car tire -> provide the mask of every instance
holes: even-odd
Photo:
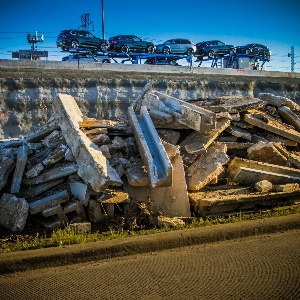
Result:
[[[111,63],[109,59],[104,59],[103,58],[102,63]]]
[[[154,53],[154,46],[150,45],[148,47],[147,45],[146,52],[152,54],[150,53]]]
[[[170,54],[170,48],[166,47],[165,46],[162,50],[163,53],[166,54]]]
[[[208,53],[208,57],[212,58],[216,55],[215,54],[213,50],[209,50]]]
[[[71,43],[71,48],[77,49],[79,46],[79,41],[75,40],[72,40]]]
[[[123,53],[128,53],[129,49],[127,45],[123,45],[120,47],[120,51]]]
[[[101,43],[99,49],[104,52],[106,52],[108,49],[108,44],[106,43]]]
[[[187,55],[193,55],[194,54],[194,50],[191,48],[187,49],[187,53],[186,51]]]

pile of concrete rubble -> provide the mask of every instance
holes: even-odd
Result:
[[[158,226],[159,217],[192,217],[229,214],[240,212],[251,212],[267,207],[295,201],[300,193],[300,154],[297,147],[300,142],[300,107],[290,99],[266,93],[259,94],[258,98],[240,97],[228,97],[186,102],[153,90],[150,81],[128,109],[128,117],[121,121],[91,119],[83,116],[73,97],[65,94],[60,94],[53,101],[53,113],[48,122],[22,139],[8,139],[0,141],[0,225],[15,231],[22,231],[29,217],[50,229],[86,222],[99,223],[118,217],[130,220],[132,227],[138,210],[140,225],[144,220]]]

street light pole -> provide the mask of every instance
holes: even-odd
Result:
[[[102,38],[105,39],[104,28],[104,0],[100,0],[102,1]]]

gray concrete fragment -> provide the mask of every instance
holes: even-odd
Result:
[[[25,173],[25,177],[28,178],[32,178],[38,176],[45,168],[43,164],[41,163],[35,165]]]
[[[278,185],[274,187],[274,191],[279,192],[283,192],[287,193],[297,191],[295,190],[299,190],[299,184],[295,183],[291,183],[293,184]]]
[[[76,162],[76,159],[73,154],[70,148],[68,148],[65,153],[65,160]]]
[[[226,145],[227,149],[228,150],[237,149],[241,150],[243,149],[247,149],[255,145],[254,143],[247,143],[231,142],[222,142],[218,141],[219,144],[223,144]]]
[[[284,121],[288,124],[292,125],[297,131],[300,131],[300,119],[294,112],[290,110],[291,109],[285,106],[283,106],[279,108],[278,111],[280,115],[283,120]]]
[[[6,185],[8,177],[14,168],[15,166],[15,161],[7,157],[3,156],[0,155],[0,190]]]
[[[42,141],[45,137],[49,135],[54,131],[59,129],[59,127],[58,123],[52,120],[35,130],[30,132],[26,137],[25,137],[27,141],[31,143],[38,142]]]
[[[111,158],[111,156],[109,148],[107,145],[103,145],[99,147],[99,148],[102,153],[107,159]]]
[[[30,212],[30,214],[36,214],[60,204],[65,202],[69,200],[69,195],[67,191],[65,190],[33,202],[29,204]]]
[[[160,138],[168,143],[173,144],[171,145],[176,145],[180,137],[180,133],[172,130],[164,129],[158,129],[157,132]]]
[[[91,195],[99,195],[99,193],[92,190],[92,188],[87,184],[83,182],[71,182],[69,184],[71,191],[72,194],[74,195],[75,199],[78,199],[82,205],[87,206]]]
[[[245,121],[249,123],[258,127],[274,133],[292,140],[298,142],[299,144],[300,140],[300,133],[295,130],[290,126],[284,123],[279,122],[270,116],[261,112],[256,112],[253,114],[245,114],[244,117]]]
[[[105,134],[109,133],[108,132],[107,128],[96,128],[89,130],[83,132],[88,136],[93,135]]]
[[[58,148],[51,152],[49,156],[42,161],[42,164],[46,167],[48,167],[54,164],[64,158],[65,156],[66,149],[62,148]]]
[[[21,183],[22,181],[23,175],[27,160],[27,146],[23,145],[24,146],[19,147],[19,149],[17,157],[16,167],[14,172],[13,179],[11,187],[11,193],[15,193],[19,192]]]
[[[150,117],[156,121],[160,121],[159,122],[168,124],[174,122],[174,119],[172,115],[167,113],[152,109],[150,109],[149,112]]]
[[[51,134],[44,138],[44,139],[42,142],[42,144],[46,147],[54,149],[54,148],[58,148],[61,146],[66,144],[65,138],[64,137],[61,131],[57,130],[56,130],[51,133]]]
[[[300,153],[298,152],[291,152],[293,153],[289,153],[288,162],[290,163],[297,168],[300,169]]]
[[[248,185],[252,185],[259,181],[264,180],[268,180],[274,185],[290,183],[296,183],[300,182],[300,170],[261,162],[238,158],[236,156],[231,162],[228,167],[228,184],[234,184],[238,183]]]
[[[146,172],[144,164],[139,160],[137,160],[130,168],[126,169],[125,173],[129,184],[133,186],[149,186],[150,184],[150,180]]]
[[[101,196],[97,199],[99,202],[106,203],[129,203],[129,197],[128,193],[122,191],[114,190],[105,190],[107,191],[103,192]]]
[[[90,184],[95,191],[101,191],[105,186],[112,185],[121,185],[122,181],[114,169],[110,165],[105,157],[96,145],[90,142],[88,138],[79,128],[80,124],[84,119],[81,118],[82,114],[73,97],[69,95],[60,94],[53,102],[53,111],[59,121],[62,131],[67,143],[76,159],[79,168],[78,170],[78,174],[85,182]]]
[[[98,120],[94,118],[85,118],[87,117],[81,118],[80,116],[80,120],[78,122],[79,127],[82,128],[104,128],[118,131],[125,132],[126,132],[127,129],[127,125],[124,123],[118,121],[108,120]],[[74,98],[71,96],[70,96],[70,97]],[[59,94],[62,95],[64,94]]]
[[[286,106],[290,108],[292,110],[296,110],[300,111],[300,106],[295,102],[287,98],[282,96],[278,96],[270,93],[259,93],[258,98],[268,102],[268,104],[277,107]]]
[[[0,225],[1,225],[13,231],[21,231],[24,229],[28,215],[29,206],[26,200],[22,198],[18,198],[14,195],[4,193],[0,200]]]
[[[72,220],[70,221],[71,223],[78,222],[82,222],[86,220],[86,216],[84,208],[82,204],[78,201],[72,201],[74,202],[69,202],[64,206],[63,210],[64,214],[72,214]]]
[[[67,176],[68,175],[78,172],[78,168],[77,164],[73,163],[66,163],[57,167],[55,166],[51,168],[47,169],[41,174],[33,178],[23,178],[23,183],[27,185],[31,185],[43,183],[48,181]]]
[[[254,186],[254,187],[257,192],[264,193],[269,192],[273,187],[272,183],[267,180],[261,180],[263,181],[256,182]]]
[[[41,213],[42,216],[47,218],[51,217],[58,221],[59,222],[53,222],[51,228],[52,229],[58,228],[64,226],[65,226],[68,224],[68,220],[62,209],[61,205],[57,205],[44,210]],[[43,224],[46,228],[47,227],[46,225],[47,223],[45,222],[41,224]],[[48,224],[48,227],[50,230],[49,226]]]
[[[132,127],[134,131],[134,136],[139,148],[140,154],[145,165],[147,169],[147,173],[149,177],[152,187],[167,186],[172,185],[172,166],[167,155],[160,139],[148,113],[146,107],[142,106],[139,118],[135,115],[132,107],[128,107],[129,115],[129,120]]]
[[[190,190],[198,190],[202,188],[211,181],[223,171],[223,166],[229,161],[229,157],[227,156],[226,151],[227,150],[225,145],[221,145],[217,143],[215,143],[209,147],[206,154],[198,158],[192,165],[188,167],[186,171],[187,189]]]
[[[234,136],[239,137],[237,138],[242,138],[246,140],[251,141],[251,134],[247,131],[243,129],[233,126],[228,126],[226,130],[231,134]]]
[[[99,223],[106,220],[108,216],[107,215],[105,210],[104,212],[104,205],[96,200],[91,199],[88,204],[87,209],[87,216],[88,220],[94,223]]]
[[[52,188],[62,183],[65,179],[66,178],[57,178],[59,179],[52,180],[45,183],[43,183],[36,185],[31,186],[24,188],[21,189],[17,195],[18,197],[27,198],[31,198],[35,197]]]
[[[142,104],[142,100],[147,92],[152,90],[152,80],[149,80],[147,84],[144,87],[142,91],[132,103],[132,106],[135,111],[139,113]]]
[[[259,142],[258,143],[247,149],[248,155],[248,159],[267,163],[276,165],[285,166],[287,165],[288,157],[288,153],[280,144]]]
[[[99,147],[102,145],[106,145],[110,143],[111,143],[111,141],[108,135],[106,134],[97,134],[99,135],[94,135],[89,137],[89,139]]]
[[[0,148],[6,148],[15,147],[19,147],[27,144],[27,141],[22,139],[14,138],[10,138],[12,139],[1,139],[0,142]]]

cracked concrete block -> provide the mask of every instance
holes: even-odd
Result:
[[[94,135],[88,138],[99,147],[102,145],[106,145],[111,143],[111,141],[108,135],[106,134],[97,134],[99,135]]]
[[[287,138],[288,139],[295,141],[299,143],[300,141],[300,134],[299,132],[295,130],[290,126],[284,123],[278,121],[272,117],[266,114],[261,112],[256,111],[253,113],[245,114],[244,117],[245,121],[251,124],[263,129],[279,135]]]
[[[7,157],[0,155],[0,190],[6,185],[8,177],[14,168],[15,166],[15,161]]]
[[[87,206],[88,204],[89,198],[90,200],[91,195],[97,195],[100,193],[93,191],[93,190],[89,185],[83,182],[73,182],[69,183],[69,187],[70,185],[71,192],[75,197],[75,198],[79,200],[82,205]]]
[[[22,145],[24,146],[19,147],[16,165],[13,177],[11,188],[11,193],[15,193],[19,192],[21,183],[22,181],[23,175],[27,160],[27,150],[28,150],[26,145]]]
[[[35,165],[25,173],[25,177],[28,178],[32,178],[38,176],[45,168],[43,164],[41,163]]]
[[[57,205],[65,202],[69,200],[69,195],[67,191],[65,190],[60,192],[59,192],[41,199],[30,203],[29,205],[30,211],[29,209],[30,214],[36,214],[49,208],[53,207]]]
[[[73,154],[70,148],[67,148],[66,152],[65,153],[65,160],[76,162],[76,159]]]
[[[262,142],[258,142],[258,143],[247,149],[248,157],[248,159],[256,161],[259,161],[267,163],[276,165],[285,166],[287,165],[288,157],[288,153],[284,153],[284,149],[280,149],[282,146],[267,142],[267,143]]]
[[[187,189],[190,190],[198,190],[200,189],[210,182],[216,177],[223,171],[223,166],[230,160],[226,153],[227,149],[225,145],[221,145],[217,143],[213,143],[207,150],[207,153],[204,155],[199,157],[192,165],[188,167],[186,171]]]
[[[97,199],[99,202],[106,203],[129,203],[129,196],[127,192],[120,191],[116,190],[107,190]]]
[[[228,184],[234,184],[238,183],[248,185],[252,185],[259,181],[264,180],[270,181],[273,185],[291,183],[296,183],[300,182],[300,170],[277,165],[270,164],[251,160],[243,159],[235,157],[230,163],[227,170],[228,172]]]
[[[76,159],[79,168],[78,171],[78,175],[96,191],[101,191],[105,187],[112,185],[122,185],[122,181],[114,169],[110,165],[106,158],[95,144],[91,142],[85,134],[78,128],[85,123],[85,119],[82,119],[82,114],[73,97],[69,95],[59,94],[57,98],[53,102],[53,112],[60,125],[63,134],[67,143]]]
[[[232,135],[237,137],[238,138],[242,138],[246,140],[251,141],[251,134],[247,131],[241,128],[237,127],[230,125],[232,126],[229,126],[226,130]]]
[[[109,133],[108,132],[107,128],[96,128],[89,130],[83,132],[88,136],[93,135],[105,134]]]
[[[50,154],[51,153],[51,149],[50,148],[46,148],[42,150],[29,157],[28,157],[27,161],[27,165],[26,166],[27,170],[29,170],[33,168],[35,166],[42,163],[43,160],[47,158]]]
[[[96,200],[92,199],[90,199],[90,200],[87,207],[87,216],[88,220],[94,223],[99,223],[104,221],[107,220],[108,215],[107,217],[106,211],[104,211],[104,205]]]
[[[176,145],[180,137],[180,133],[176,131],[172,130],[164,129],[158,129],[157,132],[160,138],[166,142],[172,144],[172,145]]]
[[[278,96],[270,93],[259,93],[258,98],[268,102],[268,104],[277,107],[286,106],[290,108],[292,110],[296,110],[300,111],[300,107],[298,104],[291,100],[287,98],[282,96]]]
[[[137,160],[131,167],[125,170],[125,174],[127,178],[129,184],[133,186],[149,186],[150,184],[150,180],[146,172],[146,169],[144,165],[141,160]]]
[[[29,134],[26,136],[25,137],[28,142],[33,143],[42,141],[45,137],[49,136],[52,132],[59,129],[59,127],[58,123],[53,120],[48,120],[50,121],[35,130],[31,130]]]
[[[111,158],[111,153],[110,155],[109,147],[107,145],[103,145],[99,147],[99,148],[102,153],[107,159]]]
[[[297,147],[298,146],[297,142],[293,141],[289,139],[287,139],[278,135],[273,134],[269,133],[263,137],[267,141],[276,143],[280,143],[284,145],[285,146],[293,147]]]
[[[266,193],[270,191],[273,187],[272,183],[267,180],[261,180],[263,181],[256,182],[254,186],[255,190],[258,192],[262,193]]]
[[[65,163],[57,167],[55,166],[51,168],[45,170],[44,172],[37,176],[32,178],[23,178],[23,183],[27,185],[31,185],[43,183],[48,181],[67,176],[68,175],[78,172],[78,168],[77,164],[73,163]]]
[[[74,202],[69,202],[64,205],[63,211],[65,215],[72,213],[72,220],[77,220],[75,221],[77,222],[81,222],[86,220],[86,216],[84,208],[81,202],[77,201],[72,201]],[[72,221],[70,222],[74,223]]]
[[[300,153],[298,152],[291,152],[293,153],[289,153],[288,160],[289,164],[290,163],[297,168],[300,169]]]
[[[25,227],[28,215],[29,206],[26,200],[22,198],[18,198],[14,195],[4,193],[0,200],[0,225],[1,225],[13,231],[22,231]]]
[[[64,213],[61,206],[57,205],[44,210],[39,214],[43,217],[40,217],[35,219],[47,228],[50,229],[54,229],[65,226],[68,224],[68,220],[66,215]],[[46,218],[41,218],[44,217]]]
[[[43,183],[36,185],[24,187],[21,189],[17,195],[19,197],[27,198],[31,198],[35,197],[52,188],[62,183],[65,179],[66,178],[57,178],[59,179],[52,180],[45,183]]]
[[[51,134],[44,138],[44,139],[42,142],[43,145],[48,148],[58,148],[61,146],[66,144],[65,138],[64,137],[61,131],[57,130],[56,130],[51,133]]]
[[[171,115],[167,113],[158,111],[159,110],[151,109],[149,111],[150,118],[154,120],[152,121],[160,122],[162,124],[166,124],[166,125],[171,123],[174,122],[174,117]]]
[[[292,125],[297,131],[300,131],[300,118],[292,111],[291,111],[289,107],[283,106],[279,108],[278,111],[280,115],[283,120],[284,121],[288,124]]]
[[[42,161],[42,164],[46,167],[48,167],[63,159],[65,156],[66,149],[62,148],[58,148],[51,152],[49,156]]]

